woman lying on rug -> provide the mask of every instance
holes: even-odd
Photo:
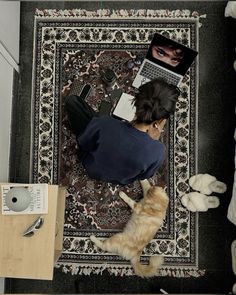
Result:
[[[80,96],[67,94],[70,87],[66,87],[63,92],[65,99],[65,105],[72,128],[76,135],[81,155],[81,161],[87,172],[91,178],[117,184],[125,185],[138,180],[149,178],[153,175],[163,162],[165,157],[165,146],[159,140],[167,119],[175,110],[175,105],[179,95],[179,91],[175,86],[168,84],[163,79],[156,79],[143,85],[139,88],[139,92],[134,99],[134,105],[136,108],[136,115],[133,121],[129,122],[122,121],[109,116],[99,116]]]

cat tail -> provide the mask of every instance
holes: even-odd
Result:
[[[140,261],[140,256],[136,256],[131,259],[131,263],[134,269],[135,274],[141,277],[151,277],[156,275],[157,273],[157,269],[163,264],[164,260],[165,259],[161,256],[154,256],[150,257],[149,264],[141,264]]]

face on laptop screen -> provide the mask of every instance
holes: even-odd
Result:
[[[182,75],[184,75],[192,63],[194,59],[198,53],[195,51],[183,45],[165,37],[165,36],[155,33],[147,53],[147,58],[155,63],[176,73]]]

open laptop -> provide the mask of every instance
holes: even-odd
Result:
[[[155,33],[150,45],[146,56],[142,63],[140,68],[132,84],[135,88],[139,88],[142,85],[156,78],[160,77],[165,79],[169,83],[178,86],[182,80],[185,74],[194,60],[198,53],[198,52],[185,46],[170,39],[158,33]]]

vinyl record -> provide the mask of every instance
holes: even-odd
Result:
[[[20,212],[23,211],[28,208],[29,205],[32,199],[32,197],[30,193],[26,188],[22,187],[14,187],[10,189],[5,196],[5,202],[7,207],[11,210],[16,212]]]

